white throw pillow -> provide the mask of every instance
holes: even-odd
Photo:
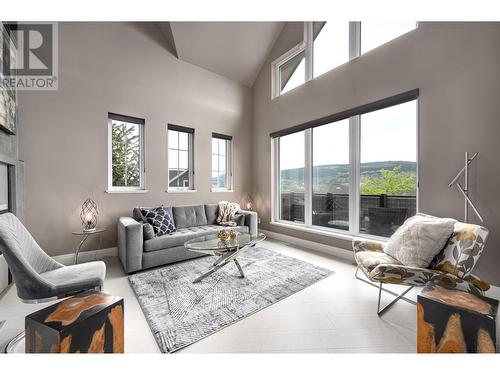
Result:
[[[417,215],[409,218],[403,224],[391,237],[384,248],[384,252],[400,261],[403,265],[423,268],[427,268],[435,256],[443,249],[453,232],[456,220],[447,218],[436,218]]]

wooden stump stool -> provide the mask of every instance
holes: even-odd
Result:
[[[100,292],[88,291],[62,301],[27,316],[25,321],[26,331],[26,353],[124,353],[124,309],[123,298]]]
[[[417,353],[496,353],[496,318],[498,306],[498,301],[490,298],[475,295],[465,291],[429,282],[417,298]]]

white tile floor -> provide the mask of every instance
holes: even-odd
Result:
[[[331,256],[313,252],[274,240],[265,240],[261,246],[333,270],[335,274],[186,348],[177,353],[242,352],[387,352],[415,352],[416,320],[415,306],[401,301],[380,318],[376,315],[377,289],[354,278],[355,268],[351,262]],[[129,353],[157,353],[159,350],[135,296],[117,258],[107,258],[106,262],[108,267],[105,288],[107,292],[124,297],[125,302],[125,350]],[[0,300],[0,320],[8,320],[0,332],[0,348],[11,337],[23,329],[24,316],[47,305],[29,305],[21,303],[16,295],[14,286]],[[409,298],[416,299],[417,289],[409,292]],[[386,295],[383,302],[388,302],[392,296]],[[395,291],[399,291],[398,287],[391,287]]]

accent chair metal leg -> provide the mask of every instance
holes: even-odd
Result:
[[[380,316],[394,305],[398,300],[403,298],[405,294],[409,292],[414,287],[412,286],[411,286],[400,294],[388,304],[380,310],[381,298],[381,293],[383,289],[382,287],[382,283],[380,283],[379,288],[378,305],[377,310],[377,314]],[[416,302],[412,301],[409,303],[416,304],[414,303]]]
[[[416,305],[416,302],[408,298],[404,297],[414,286],[411,286],[400,294],[384,288],[382,286],[382,282],[379,283],[379,285],[364,279],[358,276],[359,267],[356,267],[355,278],[368,284],[375,287],[379,288],[378,303],[377,310],[377,314],[380,316],[396,303],[400,299],[406,302],[411,304]],[[382,291],[397,297],[384,307],[385,308],[380,309]]]

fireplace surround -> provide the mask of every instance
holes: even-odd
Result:
[[[22,220],[23,216],[23,196],[22,191],[24,166],[22,161],[14,160],[0,152],[0,214],[7,212],[12,212]],[[10,283],[11,279],[7,265],[0,250],[0,296]]]

